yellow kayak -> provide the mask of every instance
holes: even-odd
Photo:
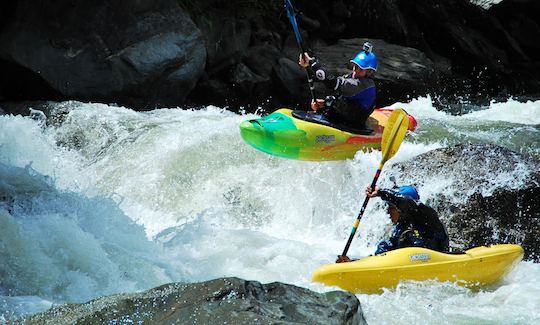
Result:
[[[506,244],[501,244],[488,247],[483,246],[470,249],[461,254],[447,254],[419,247],[411,247],[399,249],[382,254],[368,257],[356,261],[345,263],[323,265],[313,272],[312,281],[331,286],[336,286],[353,293],[381,293],[383,288],[393,288],[402,280],[415,280],[419,281],[432,279],[443,282],[448,281],[468,287],[476,287],[495,283],[511,271],[516,264],[520,262],[523,257],[523,249],[520,245]]]

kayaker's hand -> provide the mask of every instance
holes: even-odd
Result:
[[[316,101],[312,101],[311,104],[311,109],[314,111],[316,111],[321,108],[325,106],[325,101],[322,99],[316,99]]]
[[[373,188],[372,190],[371,185],[368,185],[365,191],[366,195],[371,198],[378,196],[379,192],[379,187],[375,186],[374,190]]]
[[[312,59],[307,53],[308,52],[303,52],[305,53],[300,54],[299,58],[299,62],[298,62],[301,67],[306,68],[307,68],[309,64],[309,60]]]
[[[351,262],[350,258],[346,256],[342,255],[339,255],[336,261],[336,263],[342,263]]]

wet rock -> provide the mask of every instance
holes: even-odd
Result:
[[[241,55],[237,54],[237,59],[229,61],[227,67],[220,73],[210,74],[206,74],[197,85],[189,99],[201,104],[205,103],[219,105],[223,103],[225,97],[228,99],[228,104],[234,104],[231,106],[241,106],[250,103],[257,105],[261,102],[261,99],[270,97],[275,90],[273,86],[275,82],[275,74],[274,69],[280,69],[279,60],[281,56],[280,52],[276,46],[266,43],[263,43],[253,46],[245,50]]]
[[[204,40],[205,47],[208,54],[206,72],[210,77],[238,63],[247,49],[250,43],[251,33],[251,27],[249,21],[235,17],[228,16],[218,12],[198,17],[196,20],[198,26],[201,30]]]
[[[502,18],[496,17],[494,10],[488,11],[465,0],[412,2],[403,0],[363,1],[350,2],[340,1],[327,2],[319,0],[299,0],[295,2],[300,31],[305,42],[304,46],[320,57],[329,57],[327,64],[329,68],[346,72],[344,68],[350,57],[359,51],[361,44],[354,47],[355,40],[368,38],[382,43],[375,46],[381,67],[376,77],[379,91],[377,105],[382,106],[429,93],[440,99],[435,104],[441,107],[450,107],[457,101],[469,101],[477,105],[487,104],[493,96],[521,95],[525,93],[536,93],[540,82],[537,63],[531,60],[534,55],[535,24],[528,15],[528,21],[519,20],[522,25],[513,24],[515,32],[502,23]],[[269,30],[277,31],[285,41],[277,42],[267,37],[287,60],[283,60],[280,55],[268,58],[268,62],[280,62],[286,66],[275,69],[270,85],[275,86],[273,94],[276,100],[287,103],[306,103],[310,95],[302,73],[285,78],[279,72],[284,70],[292,72],[289,60],[296,62],[299,51],[287,18],[281,15],[282,24],[276,26],[273,19],[248,16],[252,21],[251,25],[258,25],[257,35],[270,34]],[[256,92],[244,93],[236,91],[231,93],[240,101],[247,99],[252,102],[259,98],[266,98],[266,94]],[[321,87],[317,87],[318,97],[327,91]],[[521,6],[526,9],[532,6],[527,0],[517,2],[527,2]],[[235,65],[243,57],[237,57],[228,64]],[[343,42],[350,42],[350,48],[344,47]],[[525,35],[519,32],[527,29]],[[248,53],[253,44],[247,47]]]
[[[186,13],[172,0],[127,1],[111,3],[103,1],[91,2],[65,0],[42,7],[31,1],[19,1],[11,12],[11,17],[0,32],[0,57],[4,65],[9,67],[18,66],[32,73],[33,79],[39,79],[65,98],[130,103],[142,106],[148,103],[166,105],[183,102],[203,72],[206,59],[206,51],[201,38],[201,33]]]
[[[276,65],[277,61],[280,56],[280,52],[278,48],[272,45],[268,44],[262,44],[256,46],[250,47],[246,53],[246,55],[243,59],[243,62],[252,70],[260,76],[266,79],[270,79],[272,76],[272,68]]]
[[[277,77],[284,89],[291,97],[295,97],[301,94],[309,96],[309,91],[303,91],[307,86],[307,79],[305,71],[299,67],[297,61],[287,58],[283,57],[277,62],[279,63],[276,67],[276,73]]]
[[[82,105],[84,103],[73,101],[58,102],[50,101],[21,101],[17,102],[4,102],[0,103],[0,110],[3,109],[10,114],[15,115],[27,116],[36,120],[40,121],[43,126],[58,126],[64,121],[70,111],[76,106]]]
[[[540,190],[540,186],[526,186],[526,187],[510,191],[498,188],[491,196],[484,196],[479,193],[473,194],[465,205],[458,207],[453,214],[448,225],[457,247],[464,248],[501,243],[519,243],[524,247],[526,260],[540,261],[540,240],[537,236],[540,232]]]
[[[30,116],[31,114],[31,110],[38,110],[42,112],[47,116],[49,116],[51,111],[53,110],[54,104],[53,102],[41,101],[21,101],[19,102],[4,102],[0,103],[0,107],[4,109],[6,113],[7,112],[13,115]]]
[[[505,0],[495,5],[489,9],[490,13],[497,17],[508,33],[515,38],[526,54],[530,58],[536,60],[540,60],[540,45],[538,41],[540,38],[540,22],[537,17],[540,17],[540,2],[533,0]]]
[[[263,82],[267,82],[269,79],[260,76],[253,72],[249,67],[242,63],[238,63],[240,64],[236,65],[230,77],[231,82],[236,85],[240,86],[243,93],[248,93],[252,92],[255,84]]]
[[[340,18],[329,15],[323,8],[330,6],[321,0],[300,1],[296,2],[300,12],[321,22],[320,29],[310,32],[311,39],[322,38],[332,45],[336,39],[353,38],[360,38],[382,39],[389,43],[414,48],[422,52],[435,63],[438,72],[445,79],[434,85],[430,91],[433,95],[441,95],[455,100],[456,96],[480,103],[489,102],[490,97],[499,95],[506,96],[511,95],[538,94],[540,78],[536,37],[538,33],[537,22],[538,3],[533,0],[511,0],[503,1],[492,7],[489,11],[466,0],[452,0],[443,2],[435,0],[422,1],[390,0],[375,1],[365,0],[344,3],[343,12],[346,18]],[[345,21],[347,27],[341,32],[329,35],[329,31]],[[450,65],[452,74],[447,74]]]
[[[525,248],[525,259],[540,261],[540,199],[540,162],[499,146],[463,144],[452,147],[434,150],[421,155],[410,161],[395,165],[393,169],[402,182],[410,182],[418,185],[422,194],[422,186],[427,183],[434,184],[434,179],[439,180],[440,192],[434,197],[428,198],[427,202],[438,211],[447,226],[452,246],[461,249],[499,243],[519,243]]]
[[[247,281],[236,278],[223,278],[205,282],[192,284],[175,283],[164,285],[138,294],[122,294],[99,298],[84,304],[70,304],[56,307],[46,312],[29,317],[26,321],[33,324],[67,324],[76,323],[101,324],[124,323],[177,324],[327,324],[367,324],[364,320],[359,302],[355,296],[349,293],[338,291],[319,294],[309,290],[290,285],[279,283],[262,284],[255,281]]]
[[[7,72],[0,76],[0,98],[7,100],[60,100],[73,99],[87,101],[110,102],[141,109],[159,106],[198,106],[214,104],[235,109],[249,104],[254,109],[271,97],[270,107],[304,105],[310,96],[302,74],[291,70],[290,61],[296,62],[299,49],[289,22],[281,4],[266,2],[247,3],[243,2],[151,0],[111,2],[61,1],[42,7],[29,0],[0,4],[0,70]],[[307,48],[324,52],[342,50],[345,61],[336,62],[337,69],[350,59],[348,48],[344,47],[343,40],[366,39],[385,40],[374,49],[380,57],[378,106],[410,99],[429,92],[433,98],[442,98],[434,104],[446,107],[464,100],[477,105],[487,104],[491,99],[513,96],[539,96],[540,83],[538,3],[533,0],[505,0],[487,10],[472,4],[469,0],[427,1],[391,0],[372,1],[368,0],[348,1],[299,0],[295,2],[300,32]],[[360,50],[360,46],[350,51],[353,55]],[[240,85],[233,82],[241,78]]]

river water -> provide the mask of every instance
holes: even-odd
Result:
[[[379,152],[358,153],[353,160],[317,163],[281,159],[256,151],[241,141],[238,124],[257,115],[239,115],[217,107],[208,107],[202,110],[162,109],[146,112],[135,112],[122,107],[75,102],[56,103],[56,110],[70,112],[56,117],[63,123],[48,126],[28,117],[0,115],[0,322],[18,315],[35,313],[62,302],[83,302],[102,295],[143,290],[172,281],[203,281],[227,275],[264,282],[281,281],[321,292],[332,289],[310,282],[311,271],[322,264],[331,263],[342,250],[363,199],[362,189],[371,181],[381,157]],[[472,291],[447,283],[404,283],[379,295],[358,295],[369,324],[540,324],[540,264],[522,262],[497,286]],[[465,142],[498,144],[534,158],[540,158],[540,101],[521,103],[513,100],[491,104],[488,108],[460,116],[454,116],[435,110],[429,98],[419,98],[407,104],[395,104],[416,117],[419,125],[417,132],[407,137],[396,156],[384,166],[389,171],[393,163],[405,161],[430,150]],[[350,256],[359,257],[373,253],[376,244],[388,227],[389,220],[380,204],[370,204],[350,251]],[[436,196],[442,180],[435,179],[419,190],[423,199]],[[387,174],[383,171],[382,184],[388,183]]]

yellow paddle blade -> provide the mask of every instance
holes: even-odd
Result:
[[[391,114],[385,127],[383,132],[381,145],[382,149],[383,158],[382,163],[393,157],[398,150],[404,138],[408,128],[409,120],[407,113],[401,109],[395,109]]]

